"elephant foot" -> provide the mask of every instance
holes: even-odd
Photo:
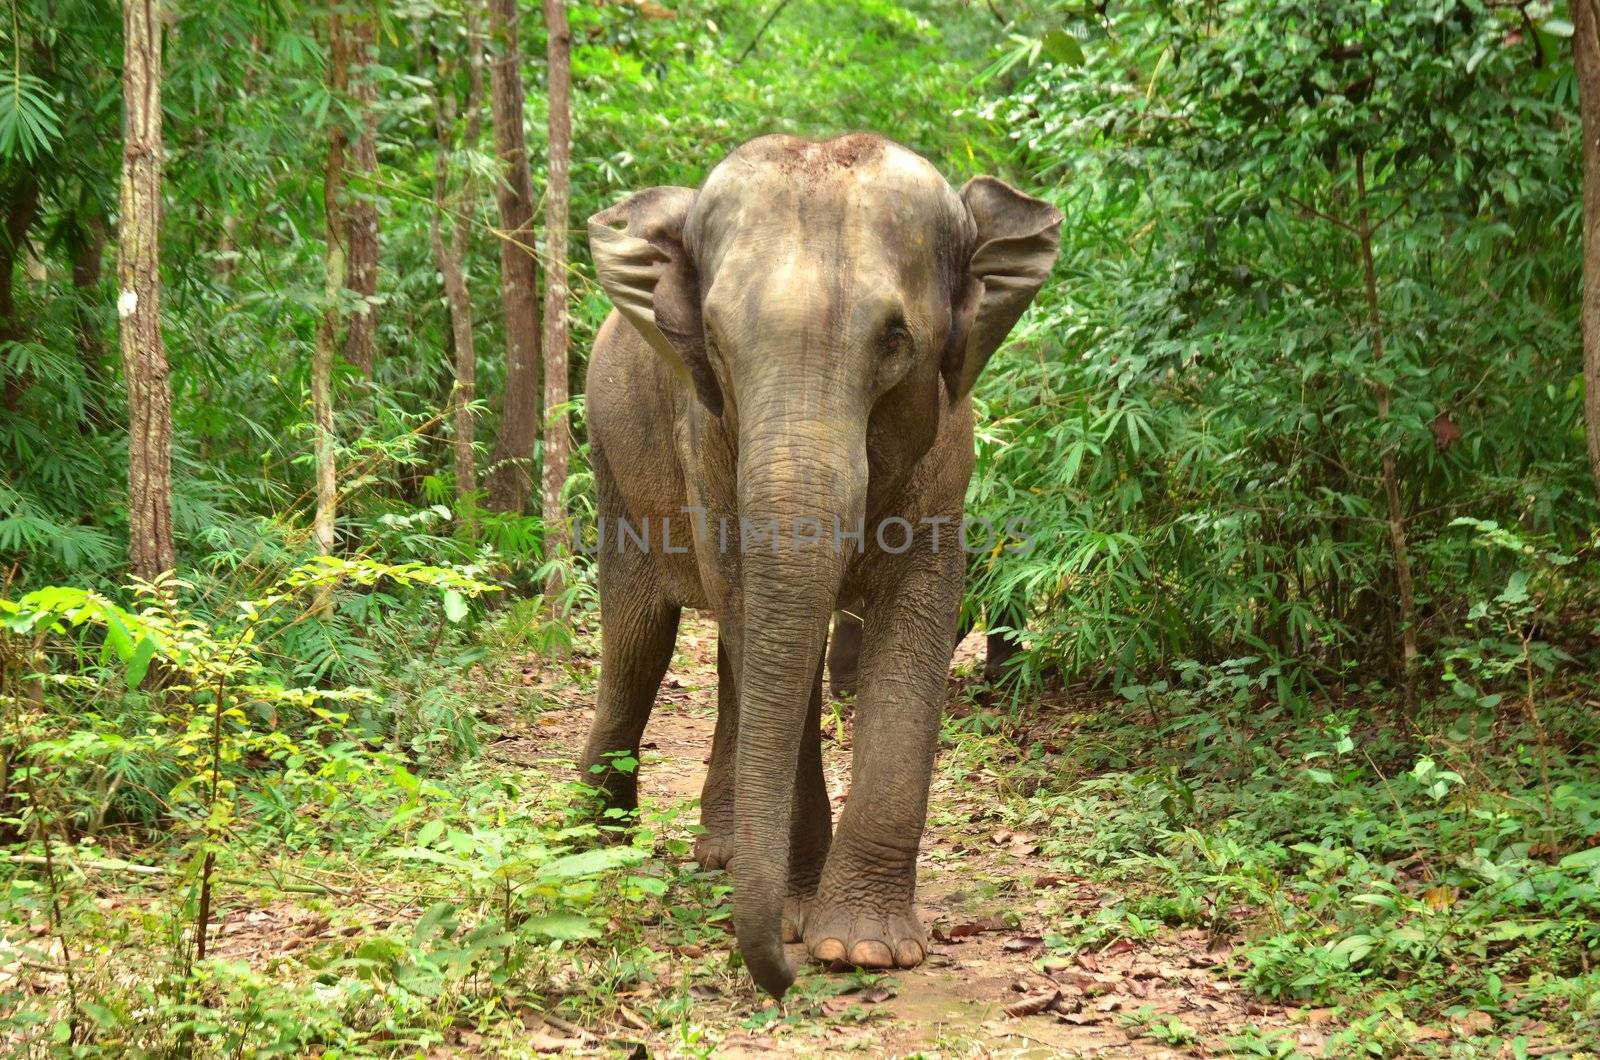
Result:
[[[804,938],[808,952],[814,959],[826,963],[841,963],[868,969],[911,968],[921,964],[927,952],[925,936],[912,908],[886,915],[873,910],[834,905],[826,908],[815,908],[804,924]]]
[[[785,898],[782,922],[782,935],[784,943],[798,943],[803,941],[803,932],[814,902],[814,894],[792,895]]]
[[[708,833],[697,838],[694,847],[694,858],[702,870],[724,870],[728,868],[732,860],[734,852],[734,842],[732,834]]]

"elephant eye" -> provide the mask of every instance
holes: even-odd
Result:
[[[904,320],[896,315],[885,327],[882,339],[882,350],[884,358],[894,358],[910,349],[912,340]]]

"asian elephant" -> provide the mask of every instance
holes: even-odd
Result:
[[[913,967],[927,948],[914,908],[915,874],[965,565],[956,536],[974,456],[970,393],[979,372],[1046,280],[1058,253],[1061,212],[990,177],[975,178],[958,192],[919,154],[873,134],[853,134],[821,142],[769,135],[734,149],[698,188],[652,187],[589,219],[588,230],[598,281],[617,307],[600,328],[587,373],[588,419],[597,492],[602,654],[596,709],[581,768],[611,808],[636,806],[635,773],[610,765],[620,752],[634,757],[672,651],[681,607],[711,609],[718,621],[718,719],[702,803],[701,863],[731,870],[734,931],[745,962],[759,986],[780,997],[794,980],[782,943],[803,940],[812,958],[872,968]],[[822,665],[830,613],[843,601],[859,601],[865,618],[850,795],[833,833],[819,750]]]

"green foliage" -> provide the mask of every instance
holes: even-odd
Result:
[[[1584,536],[1595,510],[1582,452],[1575,299],[1578,258],[1574,77],[1565,52],[1523,35],[1518,11],[1452,0],[1408,5],[1191,2],[1112,5],[1101,15],[1059,4],[1057,33],[1076,41],[1071,54],[1021,47],[1009,55],[1022,79],[985,112],[1020,136],[1019,162],[1033,174],[1057,176],[1068,221],[1059,280],[979,389],[987,415],[971,502],[995,518],[1025,518],[1039,547],[1026,556],[999,553],[976,572],[976,593],[992,599],[1023,592],[1031,603],[1039,663],[1126,679],[1176,659],[1269,655],[1283,671],[1276,692],[1393,668],[1399,629],[1381,475],[1386,453],[1396,462],[1425,646],[1459,635],[1460,600],[1487,573],[1448,528],[1464,510],[1571,542]],[[1359,233],[1371,231],[1375,303],[1368,305]]]
[[[27,163],[33,163],[46,153],[60,136],[59,122],[48,87],[35,76],[18,73],[13,75],[10,84],[0,88],[0,157],[18,158]]]
[[[973,707],[946,729],[958,762],[987,761],[1009,806],[1063,863],[1114,888],[1115,902],[1063,919],[1047,942],[1059,954],[1184,923],[1236,941],[1242,983],[1262,995],[1347,1007],[1342,1050],[1409,1049],[1411,1020],[1491,1012],[1509,1050],[1536,1016],[1593,1039],[1596,939],[1595,501],[1584,465],[1576,308],[1580,251],[1577,94],[1564,4],[1255,0],[746,2],[573,4],[573,470],[562,497],[569,514],[593,521],[581,387],[587,349],[609,305],[590,279],[580,220],[643,186],[695,183],[732,145],[759,134],[877,129],[927,154],[954,180],[990,171],[1061,204],[1068,218],[1059,273],[979,383],[973,512],[1032,541],[971,559],[967,612],[1026,641],[1008,710]],[[682,829],[654,819],[607,822],[608,847],[579,811],[587,796],[531,768],[521,784],[479,759],[505,713],[527,707],[522,668],[581,651],[598,602],[589,558],[548,554],[542,520],[457,494],[452,457],[453,342],[430,244],[438,93],[466,97],[466,3],[390,3],[360,72],[374,81],[378,168],[346,190],[379,208],[379,295],[341,308],[378,314],[374,377],[337,367],[338,557],[318,557],[308,530],[314,483],[307,372],[323,295],[323,178],[331,133],[360,134],[359,101],[327,86],[329,7],[276,2],[178,5],[166,20],[164,325],[174,396],[175,577],[126,587],[126,400],[113,338],[121,18],[108,0],[17,1],[0,20],[0,263],[9,271],[0,342],[0,812],[8,868],[0,924],[70,1000],[0,988],[0,1007],[30,1041],[77,1052],[424,1052],[453,1026],[498,1026],[586,980],[597,998],[653,981],[660,962],[625,925],[654,916],[675,946],[726,947],[726,881],[685,868]],[[486,467],[505,386],[494,155],[487,139],[455,146],[450,171],[476,176],[464,270],[478,330],[478,464]],[[208,923],[293,892],[351,933],[272,967],[198,950]],[[1401,629],[1384,477],[1392,462],[1416,590],[1418,705],[1398,711]],[[713,1047],[682,985],[635,1006],[695,1055]],[[536,197],[547,180],[539,61],[524,69]],[[741,1013],[751,1029],[800,1027],[838,982],[817,981],[792,1012]],[[1290,1056],[1293,1044],[1267,1031],[1235,1038],[1239,1055]],[[1185,1045],[1182,1021],[1133,1015],[1141,1035]],[[404,912],[372,929],[352,879]],[[1062,756],[1034,738],[1062,721],[1077,726]],[[543,54],[542,29],[526,9],[524,56]],[[559,571],[561,599],[533,594]]]
[[[230,609],[230,617],[204,621],[179,600],[190,587],[173,580],[135,587],[136,608],[122,608],[94,591],[49,586],[0,603],[0,704],[5,787],[0,790],[12,864],[39,867],[11,876],[5,901],[12,927],[42,921],[44,934],[17,943],[29,960],[67,966],[65,1009],[7,994],[3,1000],[16,1027],[57,1019],[57,1041],[91,1048],[161,1050],[198,1036],[219,1036],[232,1049],[300,1050],[403,1029],[410,1040],[429,1041],[428,1001],[465,991],[482,976],[503,987],[534,974],[567,943],[600,937],[590,911],[600,900],[647,903],[668,891],[660,872],[642,868],[655,838],[645,827],[637,844],[583,849],[597,836],[593,823],[574,823],[582,794],[540,790],[532,801],[513,783],[469,776],[450,789],[412,771],[430,748],[365,730],[353,711],[383,702],[374,689],[285,684],[268,663],[273,639],[329,610],[339,591],[381,586],[395,599],[425,590],[448,624],[469,619],[468,600],[493,588],[458,570],[419,563],[391,564],[321,557]],[[340,884],[305,882],[306,870],[280,876],[284,851],[326,871],[351,861],[379,874],[401,866],[406,886],[438,897],[402,931],[369,935],[311,961],[328,1014],[308,1022],[297,1017],[306,1007],[269,975],[206,951],[224,895],[279,891],[341,897]],[[93,897],[96,873],[155,879],[151,914],[142,922],[118,924],[100,915]],[[151,825],[152,866],[114,856],[127,824]],[[73,956],[87,947],[107,947],[129,959],[126,976],[110,979]],[[171,964],[155,959],[166,936]]]

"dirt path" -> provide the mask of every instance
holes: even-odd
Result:
[[[924,965],[822,1001],[817,1018],[764,1031],[746,1029],[760,1002],[747,981],[697,989],[695,1019],[710,1029],[717,1055],[815,1055],[848,1051],[857,1055],[1142,1057],[1218,1055],[1238,1035],[1265,1032],[1310,1055],[1319,1055],[1324,1033],[1311,1023],[1319,1015],[1260,1004],[1218,973],[1227,952],[1210,953],[1202,931],[1170,932],[1139,943],[1119,938],[1097,948],[1063,954],[1045,941],[1068,911],[1094,908],[1108,901],[1092,883],[1065,874],[1039,855],[1035,838],[997,825],[997,800],[982,778],[959,777],[943,764],[936,772],[919,869],[919,914],[930,929],[931,953]],[[707,621],[686,616],[676,656],[644,738],[640,789],[647,809],[697,800],[715,721],[715,628]],[[580,749],[589,721],[587,682],[557,688],[535,679],[554,703],[528,724],[511,727],[490,754],[514,762],[534,752],[548,762],[551,745]],[[825,708],[825,770],[837,813],[847,795],[849,779],[848,727],[831,721]],[[678,1053],[672,1041],[649,1042],[652,1056]],[[804,947],[790,946],[790,959],[806,971]],[[981,651],[981,638],[974,638],[961,651]]]

